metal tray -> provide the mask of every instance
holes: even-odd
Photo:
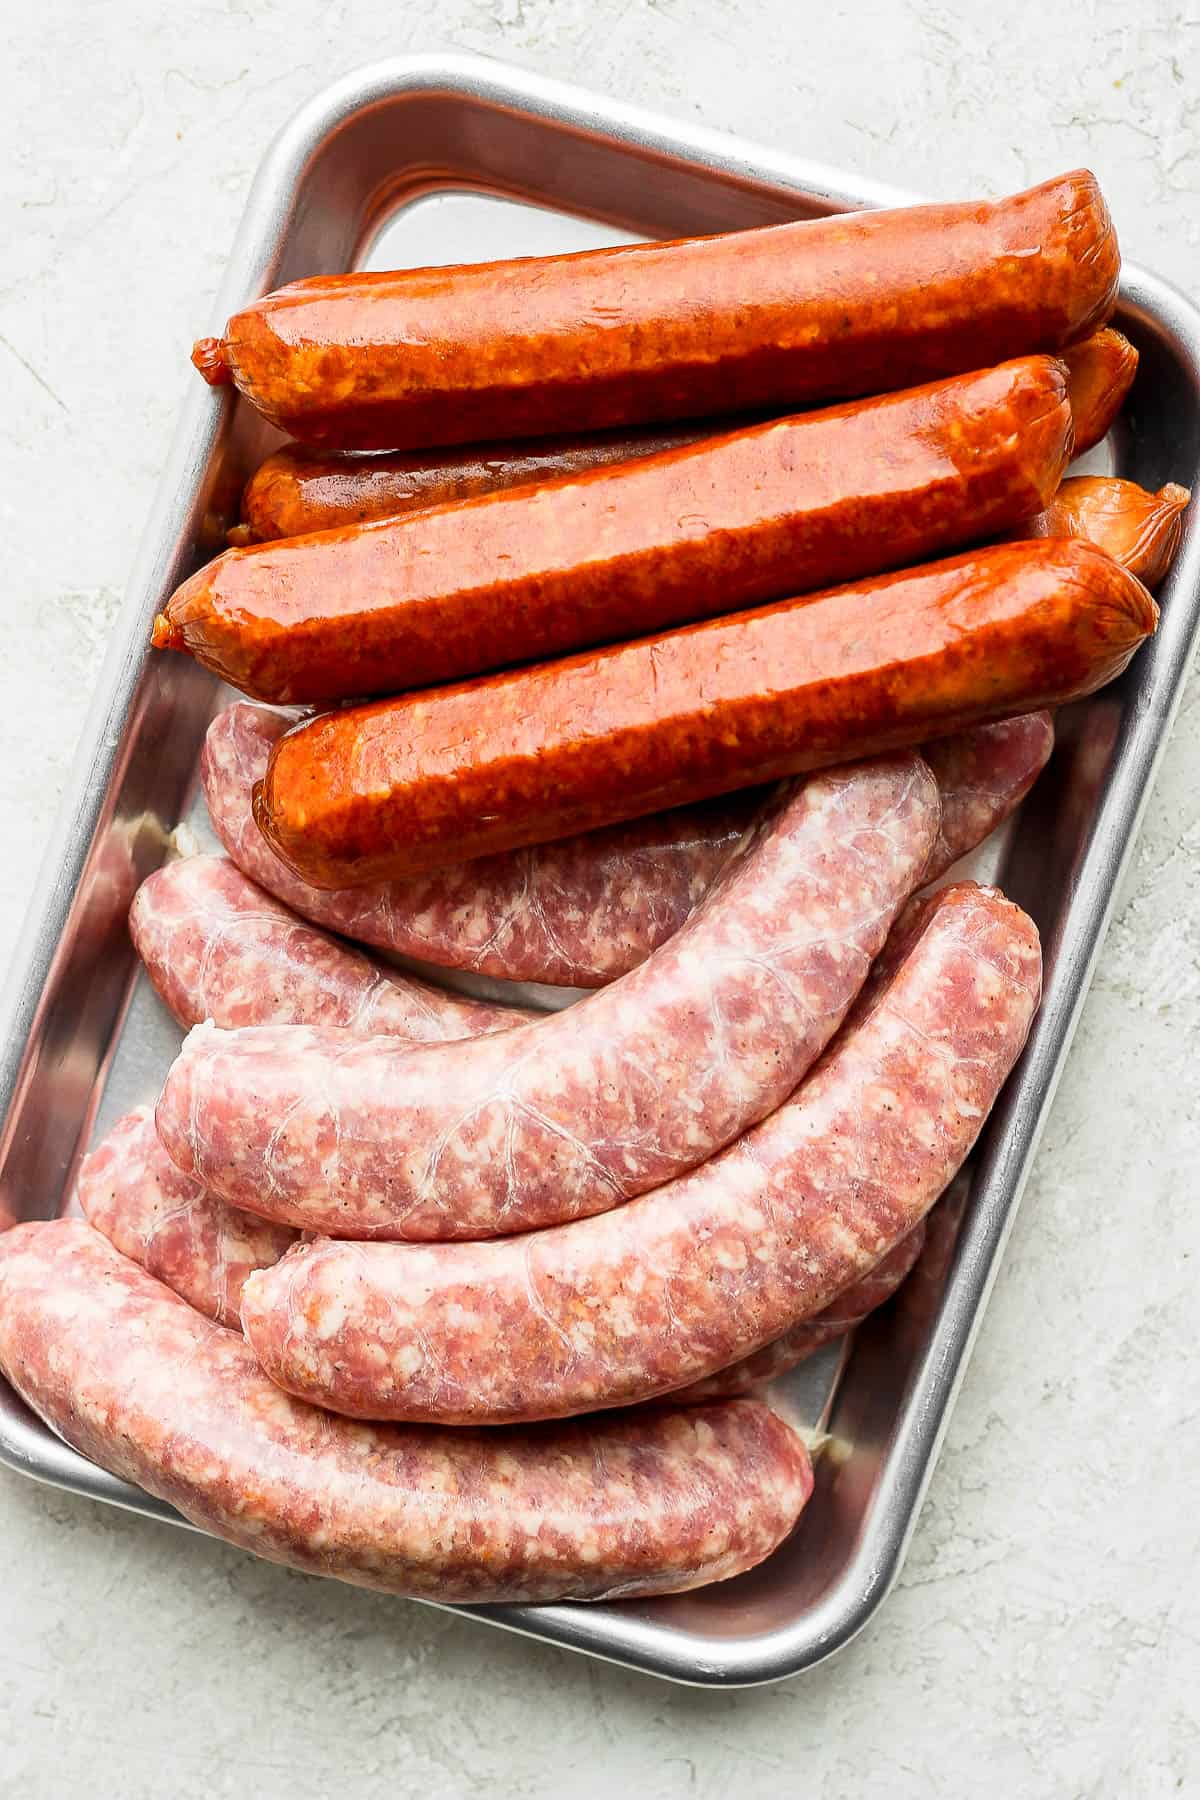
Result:
[[[1183,551],[1164,591],[1162,629],[1121,682],[1062,715],[1056,757],[1018,819],[982,862],[1039,921],[1046,952],[1046,997],[1031,1039],[916,1280],[840,1354],[813,1361],[773,1394],[781,1408],[831,1431],[835,1450],[821,1461],[816,1495],[794,1537],[757,1572],[703,1592],[647,1603],[475,1608],[478,1618],[683,1682],[733,1686],[777,1679],[812,1666],[848,1641],[868,1620],[898,1574],[1027,1174],[1187,671],[1200,620],[1200,532],[1189,518]],[[642,237],[710,232],[905,200],[912,197],[470,56],[388,61],[338,82],[299,114],[270,149],[255,181],[210,328],[265,290],[316,271],[479,259]],[[219,545],[242,478],[274,438],[241,402],[195,382],[179,427],[0,1014],[1,1204],[16,1218],[56,1214],[82,1148],[120,1109],[155,1092],[179,1036],[138,976],[124,921],[133,888],[168,852],[169,833],[193,807],[201,733],[223,695],[211,677],[182,658],[146,655],[150,620],[165,594]],[[1141,370],[1120,433],[1098,462],[1156,488],[1169,478],[1200,485],[1200,313],[1161,280],[1127,266],[1118,320],[1142,351]],[[35,1478],[180,1524],[171,1508],[107,1475],[59,1442],[0,1382],[0,1460]]]

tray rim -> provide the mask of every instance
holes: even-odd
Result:
[[[1003,1096],[973,1183],[974,1197],[947,1283],[946,1296],[887,1451],[869,1527],[840,1576],[816,1605],[790,1625],[750,1638],[703,1638],[655,1625],[652,1615],[573,1605],[450,1608],[496,1625],[684,1684],[735,1688],[779,1680],[815,1666],[851,1640],[870,1620],[900,1572],[1092,975],[1200,634],[1200,532],[1190,519],[1152,658],[1148,660],[1064,913],[1056,972],[1024,1057]],[[341,77],[300,108],[269,146],[256,173],[214,307],[215,327],[267,287],[284,203],[325,138],[357,112],[405,94],[445,94],[461,103],[508,108],[549,126],[569,123],[634,152],[654,152],[762,187],[796,188],[836,209],[912,203],[915,195],[705,127],[680,121],[476,54],[414,55],[375,62]],[[215,443],[225,398],[194,384],[185,401],[76,754],[73,770],[35,885],[0,1007],[0,1106],[7,1118],[20,1096],[24,1058],[67,918],[121,761],[123,734],[146,656],[146,620],[169,579],[182,503],[198,486]],[[89,1463],[37,1421],[0,1380],[11,1407],[0,1421],[0,1464],[44,1482],[175,1524],[188,1524],[173,1508]],[[1124,265],[1121,302],[1169,330],[1200,368],[1200,312],[1179,289],[1134,265]]]

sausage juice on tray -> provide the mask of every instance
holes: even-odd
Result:
[[[937,786],[922,760],[910,752],[781,785],[690,920],[639,968],[578,1004],[490,1040],[416,1049],[404,1040],[290,1026],[223,1032],[208,1023],[190,1033],[163,1090],[156,1119],[163,1143],[185,1172],[229,1201],[295,1226],[349,1238],[476,1238],[525,1231],[606,1210],[684,1173],[773,1111],[796,1087],[844,1018],[902,906],[920,881],[939,831]]]
[[[229,532],[229,544],[239,546],[301,535],[452,502],[652,454],[734,429],[736,421],[718,418],[673,426],[481,445],[452,450],[371,454],[324,452],[293,443],[271,454],[253,474],[242,494],[241,522]],[[1118,331],[1105,327],[1063,352],[1074,432],[1074,455],[1090,449],[1107,434],[1133,381],[1138,353]]]
[[[1046,539],[973,551],[956,558],[555,662],[325,715],[279,739],[255,798],[255,817],[271,845],[307,882],[333,888],[371,883],[585,830],[784,775],[907,746],[1005,716],[1082,697],[1117,676],[1156,623],[1158,609],[1136,579],[1084,541]]]
[[[829,398],[849,398],[979,368],[1028,351],[1061,349],[1104,322],[1115,302],[1120,263],[1115,233],[1094,176],[1078,170],[1006,199],[853,213],[702,238],[445,268],[319,276],[271,293],[230,319],[223,338],[198,342],[192,360],[211,383],[233,382],[265,417],[291,437],[327,447],[392,450],[548,434],[767,407],[781,410]]]
[[[790,1533],[811,1491],[812,1469],[800,1437],[759,1401],[730,1400],[699,1407],[667,1407],[546,1429],[491,1434],[354,1424],[290,1400],[263,1375],[242,1336],[212,1323],[114,1249],[83,1221],[63,1219],[17,1226],[0,1236],[0,1365],[23,1400],[67,1442],[104,1468],[171,1503],[193,1524],[269,1560],[387,1592],[448,1602],[594,1600],[685,1591],[753,1568]]]
[[[690,1174],[608,1213],[521,1236],[475,1243],[410,1244],[317,1242],[295,1248],[278,1263],[249,1277],[243,1290],[242,1326],[265,1371],[287,1391],[353,1416],[480,1424],[558,1417],[646,1400],[710,1375],[818,1313],[918,1224],[964,1161],[1025,1041],[1040,995],[1041,952],[1033,922],[995,891],[966,884],[942,890],[927,903],[888,978],[854,1014],[797,1094],[735,1144]]]
[[[181,650],[252,697],[278,702],[323,702],[416,688],[722,613],[920,560],[1016,525],[1050,501],[1070,455],[1073,429],[1062,363],[1039,355],[898,393],[758,425],[650,457],[438,508],[293,540],[226,551],[177,588],[153,624],[158,647]]]

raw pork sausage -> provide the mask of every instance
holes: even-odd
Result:
[[[365,884],[581,831],[763,780],[922,742],[974,724],[1089,694],[1119,673],[1158,619],[1155,604],[1136,580],[1091,545],[1068,539],[996,546],[927,566],[563,661],[327,715],[279,739],[255,798],[255,817],[271,844],[304,879],[323,888]]]
[[[837,1029],[905,901],[920,880],[938,832],[939,796],[925,763],[912,754],[860,764],[781,787],[691,919],[638,969],[577,1005],[490,1040],[418,1050],[392,1039],[284,1026],[229,1033],[206,1024],[191,1032],[167,1079],[157,1113],[158,1133],[179,1167],[229,1201],[291,1225],[350,1238],[476,1238],[525,1231],[608,1210],[700,1163],[784,1102]]]
[[[296,1240],[296,1232],[231,1207],[180,1172],[160,1144],[154,1127],[152,1106],[142,1106],[119,1120],[80,1166],[75,1192],[84,1215],[122,1254],[136,1262],[206,1316],[238,1329],[243,1282],[252,1271],[274,1264]]]
[[[710,1400],[755,1392],[782,1376],[827,1344],[840,1339],[896,1294],[918,1261],[925,1241],[925,1219],[878,1262],[876,1266],[811,1319],[806,1320],[764,1348],[718,1372],[671,1394],[672,1402]]]
[[[25,1402],[70,1444],[104,1468],[175,1505],[191,1523],[266,1559],[383,1591],[449,1603],[617,1598],[682,1591],[741,1573],[766,1557],[791,1531],[812,1489],[811,1467],[800,1439],[762,1403],[746,1400],[643,1412],[562,1427],[490,1434],[357,1426],[288,1399],[263,1376],[242,1337],[203,1318],[78,1220],[21,1225],[0,1238],[0,1367]]]
[[[240,701],[219,714],[209,727],[201,762],[202,783],[213,828],[230,856],[252,879],[306,918],[386,950],[496,977],[586,988],[600,986],[634,968],[678,930],[706,892],[763,799],[757,789],[596,831],[377,886],[336,890],[315,889],[295,874],[271,849],[252,818],[251,789],[265,774],[271,746],[290,726],[286,715]],[[1054,747],[1051,715],[1039,712],[973,729],[937,743],[924,754],[938,763],[943,825],[924,879],[933,880],[990,833],[1022,801]],[[951,778],[957,768],[966,773],[968,789],[956,789]]]
[[[156,646],[183,651],[252,697],[279,702],[324,702],[421,687],[723,613],[923,559],[1017,524],[1049,502],[1071,452],[1072,423],[1061,362],[1029,356],[990,370],[851,405],[769,422],[644,459],[413,514],[225,553],[193,574],[168,600],[153,629]]]
[[[165,864],[142,882],[130,912],[130,934],[153,984],[177,1020],[188,1027],[209,1019],[226,1028],[275,1023],[323,1025],[348,1028],[360,1035],[386,1034],[417,1043],[433,1043],[510,1030],[534,1016],[528,1011],[459,998],[420,980],[377,968],[367,957],[298,919],[223,857],[195,856]]]
[[[1040,992],[1040,952],[1034,924],[997,892],[965,884],[934,895],[892,978],[852,1018],[798,1094],[718,1157],[664,1188],[598,1217],[514,1238],[469,1244],[342,1244],[326,1240],[296,1248],[271,1269],[251,1275],[243,1291],[243,1328],[266,1372],[287,1390],[349,1415],[480,1424],[561,1416],[649,1399],[723,1369],[821,1311],[915,1227],[966,1157],[1024,1041]]]
[[[717,413],[729,407],[790,409],[813,401],[874,393],[1072,343],[1105,321],[1115,301],[1121,259],[1112,225],[1094,176],[1078,170],[1006,199],[848,214],[708,237],[466,266],[316,277],[285,286],[230,318],[224,337],[198,341],[192,359],[210,384],[233,382],[260,412],[289,436],[326,447],[391,450],[562,432]]]

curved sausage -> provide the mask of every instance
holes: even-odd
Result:
[[[121,1119],[80,1165],[75,1192],[85,1217],[115,1248],[176,1292],[200,1313],[238,1330],[243,1285],[249,1274],[276,1262],[296,1240],[296,1232],[231,1207],[182,1173],[165,1153],[155,1132],[152,1106],[139,1107]]]
[[[389,1034],[407,1042],[433,1043],[510,1030],[535,1016],[526,1010],[460,998],[423,981],[378,968],[367,957],[298,919],[223,857],[195,856],[165,864],[141,883],[130,911],[130,935],[153,984],[176,1019],[188,1027],[209,1019],[224,1028],[276,1023],[340,1026],[360,1034]]]
[[[1107,326],[1064,351],[1062,359],[1067,365],[1069,397],[1074,424],[1074,452],[1080,456],[1101,441],[1111,428],[1132,385],[1139,361],[1138,350],[1118,331]]]
[[[21,1225],[0,1238],[0,1367],[24,1401],[71,1445],[112,1473],[175,1505],[191,1523],[265,1559],[383,1591],[446,1603],[621,1598],[683,1591],[739,1574],[765,1558],[791,1532],[812,1488],[811,1468],[801,1440],[764,1405],[750,1400],[654,1411],[547,1429],[488,1434],[353,1425],[286,1398],[264,1377],[242,1337],[203,1318],[78,1220]]]
[[[202,785],[214,830],[231,858],[244,872],[302,916],[381,949],[499,978],[589,988],[603,985],[634,968],[678,930],[703,897],[761,802],[761,790],[750,790],[589,833],[375,886],[324,891],[303,881],[271,849],[252,818],[251,789],[265,775],[271,746],[290,726],[286,715],[240,701],[216,716],[208,730],[201,762]],[[926,750],[938,763],[943,825],[924,879],[933,880],[985,838],[1022,800],[1051,754],[1054,730],[1049,713],[1039,712],[969,730]],[[952,785],[957,766],[970,784],[965,794]]]
[[[1115,234],[1094,176],[1078,170],[1007,199],[848,214],[714,236],[466,266],[318,277],[284,286],[231,318],[223,338],[199,340],[192,361],[211,384],[233,381],[256,409],[290,437],[332,448],[395,449],[547,434],[719,413],[735,398],[739,409],[778,408],[878,392],[1072,343],[1105,321],[1114,303],[1121,264]]]
[[[520,1237],[473,1244],[341,1244],[326,1239],[300,1247],[244,1285],[242,1326],[265,1371],[286,1390],[352,1416],[495,1424],[620,1406],[680,1388],[752,1353],[823,1309],[915,1227],[965,1158],[1024,1042],[1040,993],[1040,951],[1033,922],[995,891],[967,885],[942,890],[925,907],[920,929],[886,985],[855,1013],[809,1080],[774,1114],[702,1168],[613,1212]]]
[[[671,1394],[671,1401],[689,1403],[754,1393],[792,1370],[812,1354],[843,1337],[884,1304],[897,1292],[919,1260],[926,1236],[926,1222],[923,1218],[870,1272],[854,1283],[820,1313],[796,1326],[760,1350],[722,1370]]]
[[[255,798],[255,817],[270,843],[298,874],[317,887],[344,887],[379,881],[597,827],[741,786],[947,735],[970,725],[1089,694],[1119,673],[1156,623],[1158,609],[1137,580],[1083,541],[1047,540],[982,549],[942,562],[573,658],[321,717],[278,740]]]
[[[318,451],[300,444],[288,444],[265,459],[249,480],[242,495],[241,523],[229,532],[229,543],[235,547],[304,535],[471,498],[485,493],[537,483],[651,455],[736,429],[740,421],[729,419],[482,445],[441,452],[427,450],[365,455]]]
[[[183,651],[252,697],[279,702],[323,702],[415,688],[713,615],[915,561],[1016,524],[1051,499],[1071,452],[1072,424],[1062,365],[1049,357],[1029,357],[950,381],[754,427],[625,464],[364,525],[224,553],[191,576],[168,600],[153,629],[155,646]]]
[[[1135,483],[1112,477],[1077,477],[1066,479],[1046,509],[1023,527],[1023,536],[1085,539],[1099,546],[1151,589],[1164,578],[1180,545],[1183,515],[1191,497],[1188,489],[1170,482],[1153,495]]]
[[[159,1135],[181,1168],[229,1201],[287,1223],[348,1238],[476,1238],[525,1231],[604,1211],[679,1176],[767,1115],[791,1093],[841,1022],[906,898],[919,882],[939,827],[938,791],[923,762],[908,754],[784,785],[691,919],[638,969],[578,1005],[493,1039],[420,1050],[383,1036],[353,1041],[345,1031],[279,1027],[229,1033],[205,1025],[190,1034],[168,1077],[156,1112]]]
[[[216,716],[207,733],[201,761],[202,786],[214,830],[233,862],[297,913],[344,935],[395,953],[500,978],[588,988],[602,985],[634,967],[671,936],[692,912],[743,833],[763,795],[757,789],[398,881],[337,890],[314,888],[289,868],[260,833],[251,809],[252,788],[265,774],[271,747],[293,722],[282,714],[241,701]]]

